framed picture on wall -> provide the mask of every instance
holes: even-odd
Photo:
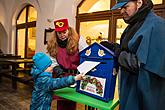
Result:
[[[44,44],[46,45],[48,40],[51,35],[51,31],[52,33],[54,29],[48,28],[50,29],[45,29],[44,38]]]

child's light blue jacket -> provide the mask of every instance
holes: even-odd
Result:
[[[47,72],[43,72],[39,70],[34,66],[33,67],[31,71],[32,76],[34,79],[34,88],[32,94],[30,109],[31,110],[50,110],[52,100],[53,90],[69,86],[70,85],[75,83],[75,80],[73,76],[66,77],[62,78],[52,78],[52,74]]]

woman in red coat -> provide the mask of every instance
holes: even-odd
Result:
[[[69,27],[67,19],[62,19],[54,21],[55,29],[55,30],[53,33],[53,34],[48,41],[47,50],[53,62],[52,66],[55,68],[53,70],[57,78],[58,77],[62,77],[70,75],[76,75],[77,73],[77,67],[79,64],[80,57],[79,55],[79,51],[80,51],[87,47],[87,45],[84,39],[80,36],[77,33],[72,27]],[[60,100],[58,97],[57,102],[57,110],[76,110],[76,103],[72,101],[60,98]]]

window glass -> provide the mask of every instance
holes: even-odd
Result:
[[[17,52],[18,50],[17,54],[24,58],[24,56],[25,50],[24,52],[25,48],[25,29],[19,29],[18,31],[17,40],[18,38],[17,43]]]
[[[32,27],[34,28],[28,28],[28,41],[27,54],[27,58],[33,58],[31,57],[35,54],[36,42],[36,27]]]
[[[25,7],[17,20],[17,24],[21,24],[26,22],[26,9]]]
[[[121,36],[127,25],[124,21],[123,19],[117,19],[116,32],[116,42],[119,43],[120,43],[120,40]]]
[[[79,14],[84,13],[88,13],[100,11],[110,10],[110,0],[84,0],[83,4],[78,8],[79,12]]]
[[[99,21],[92,21],[84,22],[80,22],[80,35],[81,35],[85,38],[88,45],[92,44],[94,42],[98,42],[98,43],[103,40],[108,40],[108,36],[109,24],[109,20],[101,20]]]
[[[18,31],[17,32],[16,40],[17,38],[17,43],[16,47],[17,51],[16,51],[18,55],[19,55],[24,58],[32,58],[33,54],[34,56],[36,45],[36,24],[37,16],[37,12],[33,6],[27,5],[29,6],[24,7],[23,11],[21,11],[19,15],[20,15],[18,19],[17,20],[18,25],[17,23],[16,26]],[[23,21],[25,22],[22,22]]]
[[[33,7],[29,7],[28,20],[28,22],[36,21],[37,19],[37,12]]]
[[[163,0],[152,0],[152,1],[154,5],[157,4],[163,4]]]

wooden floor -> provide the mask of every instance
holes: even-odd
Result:
[[[0,84],[0,110],[29,110],[30,101],[31,97],[31,93],[32,89],[31,87],[20,83],[18,83],[18,90],[13,90],[11,86],[11,80],[4,78],[2,78],[2,82]]]

